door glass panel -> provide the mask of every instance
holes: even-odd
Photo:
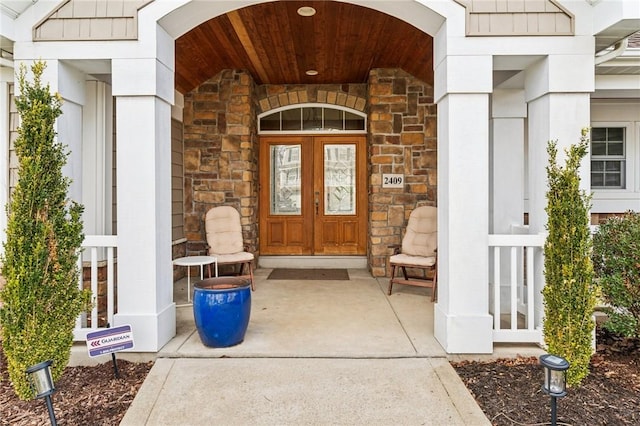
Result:
[[[276,215],[301,215],[301,145],[272,145],[270,155],[270,192],[271,196],[270,205],[270,213]]]
[[[356,212],[356,144],[326,144],[324,147],[324,184],[325,204],[324,211],[325,215],[354,215]]]

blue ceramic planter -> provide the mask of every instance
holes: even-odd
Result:
[[[237,277],[219,277],[205,279],[194,284],[193,308],[195,323],[200,338],[205,346],[218,348],[236,345],[243,341],[250,317],[251,305],[251,297],[250,280]]]

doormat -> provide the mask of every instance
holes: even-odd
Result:
[[[267,279],[272,280],[349,280],[349,277],[347,269],[320,269],[316,268],[310,269],[284,268],[275,268],[269,275]]]

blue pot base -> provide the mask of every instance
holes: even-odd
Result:
[[[251,304],[251,297],[250,280],[235,277],[220,277],[202,280],[194,284],[194,291],[193,308],[195,324],[200,338],[203,344],[208,347],[218,348],[234,346],[243,342],[250,318]]]

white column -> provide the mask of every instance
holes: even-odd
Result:
[[[490,178],[490,234],[512,234],[512,225],[523,225],[524,219],[525,153],[525,132],[524,127],[527,110],[523,90],[494,90],[492,97],[491,143],[490,158],[491,165]],[[510,264],[507,260],[510,252],[510,248],[501,248],[501,254],[502,258],[500,276],[502,285],[500,306],[503,312],[509,312],[511,269]],[[491,249],[489,255],[490,281],[494,274],[493,268],[494,262],[494,253]],[[490,282],[490,307],[494,306],[493,301],[493,281]]]
[[[175,335],[175,305],[173,301],[173,290],[171,256],[171,150],[170,143],[171,103],[173,99],[173,72],[155,59],[113,60],[113,93],[116,98],[117,194],[118,274],[118,312],[115,318],[116,325],[128,324],[132,327],[137,352],[157,351]]]
[[[548,190],[546,171],[548,164],[547,143],[551,140],[557,140],[558,156],[558,164],[564,165],[566,157],[563,149],[579,142],[581,134],[581,129],[590,125],[590,94],[594,86],[593,55],[549,56],[527,70],[525,88],[529,114],[528,125],[528,147],[529,217],[530,233],[536,234],[546,232],[547,216],[545,209],[547,204],[546,194]],[[534,259],[535,269],[535,282],[540,286],[534,290],[536,323],[540,325],[543,313],[543,303],[540,291],[544,284],[543,259],[541,255]],[[590,158],[588,154],[582,161],[580,171],[582,188],[590,193]]]
[[[82,120],[85,97],[85,74],[61,61],[49,59],[46,62],[46,67],[42,77],[43,84],[49,83],[51,92],[60,94],[62,98],[62,113],[56,121],[57,140],[67,146],[69,151],[67,162],[62,172],[71,179],[68,195],[70,199],[82,203],[82,139],[83,125]]]
[[[111,179],[112,133],[112,101],[110,87],[104,82],[92,80],[86,82],[86,100],[83,112],[83,178],[82,197],[85,209],[83,214],[84,230],[86,235],[105,235],[109,233],[110,228],[108,212],[112,209],[110,194]]]
[[[0,208],[2,208],[0,215],[0,254],[2,254],[4,249],[4,243],[6,240],[7,217],[5,207],[9,200],[9,167],[10,163],[9,152],[10,140],[9,142],[10,120],[10,95],[9,84],[14,81],[14,69],[2,66],[0,69]]]
[[[524,100],[524,90],[495,90],[492,96],[492,122],[491,195],[491,232],[497,234],[510,234],[512,225],[522,225],[524,220],[525,158],[524,154],[525,142],[525,130],[524,125],[527,112],[527,106]]]
[[[448,56],[436,67],[436,97],[438,104],[438,274],[438,301],[435,306],[434,331],[436,338],[448,353],[492,353],[492,317],[488,312],[489,154],[489,94],[491,90],[492,61],[490,56]]]

